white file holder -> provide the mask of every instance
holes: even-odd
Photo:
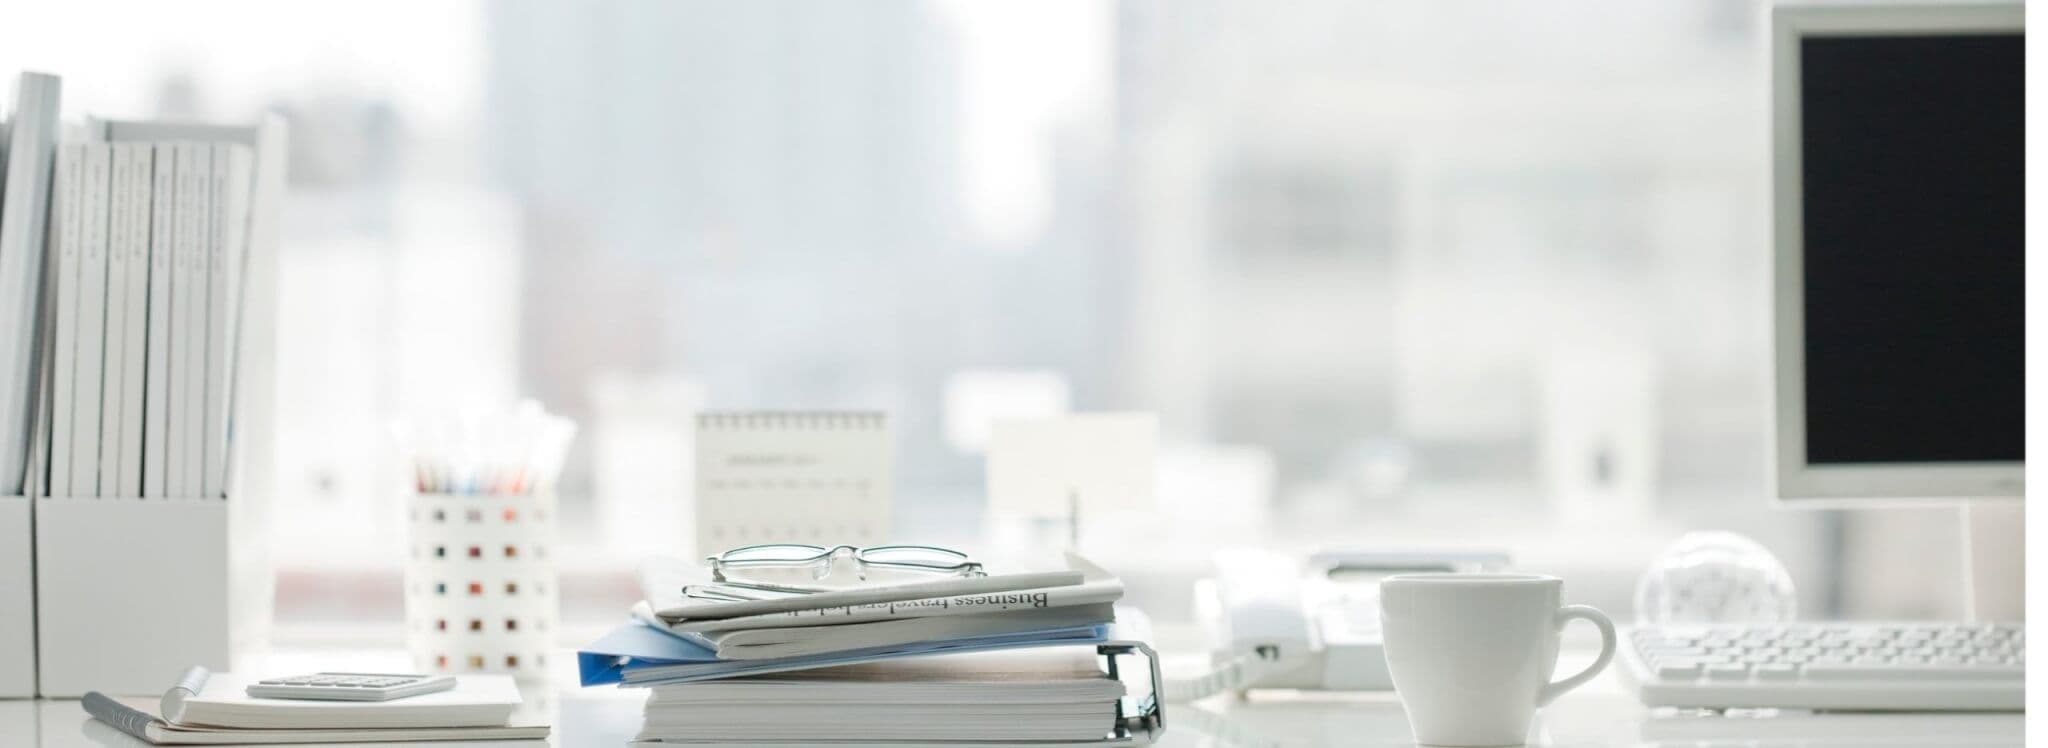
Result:
[[[30,698],[38,695],[37,598],[34,549],[35,545],[34,497],[43,491],[35,471],[31,468],[23,495],[0,496],[0,698]],[[31,438],[28,465],[42,465],[43,446]],[[38,380],[48,379],[49,356],[39,354]],[[34,433],[44,433],[46,414],[37,412]]]
[[[35,644],[32,554],[32,502],[24,497],[0,497],[0,698],[26,698],[36,694]]]
[[[113,141],[198,140],[252,145],[256,162],[234,383],[226,498],[115,499],[87,497],[40,497],[34,501],[37,690],[44,697],[76,697],[93,690],[113,695],[160,695],[187,667],[232,670],[238,655],[258,647],[267,634],[273,586],[264,534],[265,500],[271,491],[278,236],[286,151],[285,122],[272,114],[253,127],[106,121],[93,122],[91,136]]]
[[[186,668],[196,665],[225,670],[230,667],[228,501],[218,499],[124,500],[72,497],[38,498],[37,535],[41,694],[68,698],[92,691],[144,694],[160,692]]]

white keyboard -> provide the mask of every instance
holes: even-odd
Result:
[[[1761,707],[1855,710],[2024,710],[2025,641],[2022,624],[1904,623],[1804,623],[1777,625],[1643,627],[1630,630],[1619,657],[1625,677],[1632,681],[1645,705],[1704,708]]]

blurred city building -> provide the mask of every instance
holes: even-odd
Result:
[[[1033,3],[901,0],[868,3],[515,0],[441,5],[391,29],[337,11],[219,3],[267,24],[263,40],[221,35],[185,11],[157,10],[98,50],[68,50],[0,30],[0,66],[65,73],[67,97],[95,114],[211,118],[283,111],[294,131],[280,308],[280,618],[313,624],[385,609],[397,626],[401,478],[389,450],[389,423],[411,412],[532,396],[583,423],[563,493],[565,610],[609,610],[632,595],[632,557],[687,521],[689,417],[702,408],[878,408],[892,413],[900,536],[976,544],[983,529],[982,414],[1151,409],[1161,423],[1160,543],[1116,564],[1148,590],[1179,590],[1221,542],[1310,547],[1463,543],[1510,548],[1528,564],[1573,576],[1576,598],[1626,612],[1639,560],[1687,529],[1731,529],[1757,536],[1795,571],[1804,610],[1883,619],[1954,615],[1955,518],[1942,513],[1779,511],[1768,500],[1768,164],[1760,3],[1749,0],[1535,2],[1146,0]],[[89,3],[38,5],[35,28],[89,25],[106,10]],[[1904,542],[1930,549],[1923,559],[1870,552]],[[1175,613],[1173,598],[1136,601]]]

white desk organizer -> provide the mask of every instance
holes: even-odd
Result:
[[[32,554],[32,502],[22,496],[0,497],[0,698],[27,698],[36,694],[34,612]]]
[[[26,429],[0,436],[0,443],[8,451],[9,468],[0,470],[0,550],[0,698],[28,698],[36,694],[33,551],[33,485],[27,485],[27,465],[35,465],[28,446],[19,440],[32,432]],[[10,151],[0,183],[7,186],[6,199],[0,209],[0,252],[26,246],[41,252],[51,187],[54,177],[55,144],[58,137],[61,83],[56,75],[22,72],[14,85],[5,140]],[[0,397],[25,399],[0,408],[0,428],[20,429],[18,418],[35,414],[17,412],[33,389],[17,389],[19,370],[0,373]],[[0,290],[0,304],[7,307],[6,317],[40,310],[23,302],[18,287]],[[12,257],[27,274],[38,283],[44,276],[40,255],[29,253]],[[30,350],[28,362],[14,360],[23,350],[7,350],[5,366],[39,367],[43,359]],[[11,460],[29,457],[18,475]],[[0,728],[0,743],[8,743],[5,730]],[[33,368],[33,376],[40,377],[41,368]],[[0,335],[9,338],[17,329]]]
[[[232,669],[237,655],[262,643],[270,614],[273,582],[262,527],[271,480],[279,218],[285,178],[286,132],[284,120],[273,115],[252,127],[105,121],[91,123],[89,136],[119,141],[195,140],[246,143],[256,151],[256,165],[239,346],[236,352],[229,472],[224,498],[118,499],[42,495],[34,504],[38,692],[45,697],[77,697],[90,690],[117,695],[159,695],[187,668],[197,665],[220,671]],[[13,507],[0,510],[0,533],[27,514]],[[8,542],[0,556],[15,552]]]
[[[407,639],[416,672],[443,673],[495,672],[525,677],[544,676],[558,617],[556,577],[551,556],[555,539],[555,497],[551,491],[534,494],[500,495],[421,494],[408,498],[408,559],[405,579]]]

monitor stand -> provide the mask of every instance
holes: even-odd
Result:
[[[1964,503],[1962,510],[1962,521],[1965,582],[1965,614],[1969,621],[2023,621],[2025,617],[2025,529],[2023,501],[1977,501]]]

